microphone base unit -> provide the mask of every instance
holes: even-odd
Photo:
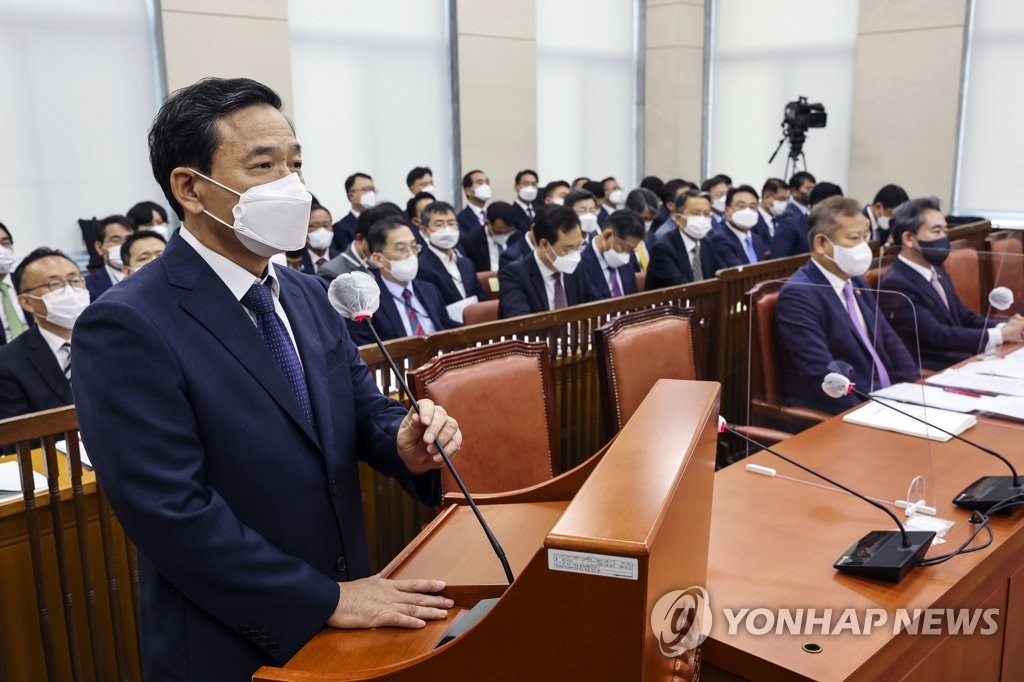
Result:
[[[834,568],[841,572],[849,575],[894,583],[900,582],[914,567],[919,560],[923,559],[936,535],[934,531],[906,531],[911,546],[903,548],[903,535],[898,531],[871,531],[852,546],[835,562]]]
[[[1024,485],[1014,488],[1012,476],[984,476],[968,486],[954,498],[953,503],[962,508],[979,511],[985,514],[994,505],[1011,497],[1024,495]],[[1009,504],[994,513],[1000,515],[1010,515],[1024,505],[1024,498],[1019,503]]]

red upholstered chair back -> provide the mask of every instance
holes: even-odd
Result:
[[[697,380],[699,366],[693,331],[693,310],[672,306],[662,306],[625,314],[596,329],[594,339],[600,366],[606,433],[609,438],[615,435],[634,413],[659,378]]]
[[[958,295],[966,307],[977,314],[984,314],[982,303],[980,260],[978,252],[974,244],[967,240],[959,240],[952,243],[951,251],[943,266],[950,278]]]
[[[463,445],[453,459],[464,482],[471,493],[492,493],[518,489],[542,482],[554,476],[554,462],[558,461],[554,400],[548,346],[543,342],[506,341],[443,355],[409,373],[411,388],[417,399],[427,398],[443,406],[457,421],[463,433]],[[458,492],[458,487],[447,471],[442,471],[442,492]]]
[[[780,281],[761,282],[749,292],[751,321],[750,376],[752,398],[777,404],[781,395],[779,362],[775,336],[774,319],[779,292],[784,283]]]
[[[499,292],[493,288],[497,283],[497,271],[482,271],[477,273],[478,280],[488,299],[497,299]]]
[[[646,273],[644,272],[636,272],[635,275],[635,280],[638,293],[645,291]]]
[[[468,305],[463,311],[463,325],[471,325],[486,322],[494,321],[498,319],[499,300],[494,299]]]

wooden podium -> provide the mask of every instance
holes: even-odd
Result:
[[[664,593],[706,584],[719,402],[718,383],[661,380],[611,445],[571,471],[530,489],[478,497],[478,505],[503,547],[517,579],[512,586],[505,585],[504,574],[471,510],[456,498],[384,571],[385,577],[443,579],[449,585],[445,593],[457,602],[445,621],[432,622],[420,630],[382,629],[351,631],[323,629],[282,668],[261,667],[254,681],[371,680],[604,680],[608,681],[686,679],[699,664],[699,653],[691,651],[674,658],[664,656],[650,624],[651,608]],[[501,597],[486,616],[459,637],[439,647],[435,646],[459,615],[485,597]]]

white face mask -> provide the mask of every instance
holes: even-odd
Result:
[[[499,234],[491,232],[490,235],[492,240],[496,243],[502,246],[506,246],[513,233],[511,232],[503,233]]]
[[[49,292],[41,297],[35,296],[29,297],[40,300],[45,304],[47,311],[46,315],[35,315],[52,324],[65,329],[71,330],[75,322],[90,302],[90,295],[87,289],[67,286],[56,292]]]
[[[473,191],[474,198],[485,202],[491,199],[491,188],[489,184],[482,184],[476,186]]]
[[[890,227],[890,217],[884,215],[877,218],[877,224],[878,228],[884,231],[888,231]]]
[[[571,274],[575,271],[581,260],[582,253],[578,250],[567,255],[559,256],[554,254],[552,265],[554,269],[564,274]]]
[[[12,270],[15,260],[14,251],[6,247],[0,246],[0,276],[5,276]]]
[[[195,170],[190,170],[222,188],[239,196],[239,200],[232,210],[234,224],[229,224],[204,209],[205,213],[218,222],[233,230],[241,243],[256,255],[268,258],[278,253],[300,250],[306,243],[312,195],[305,188],[297,173],[292,173],[283,178],[250,188],[242,194]]]
[[[155,225],[147,229],[158,234],[164,238],[165,240],[169,238],[169,234],[170,232],[168,226],[165,224],[161,224],[159,225]]]
[[[414,254],[402,260],[390,260],[390,272],[393,277],[399,281],[407,283],[415,279],[418,272],[418,258]]]
[[[316,250],[325,250],[330,246],[333,240],[333,231],[323,227],[321,227],[307,234],[307,241],[310,247]]]
[[[654,221],[644,221],[644,226],[645,232],[649,232],[652,226],[653,222]]]
[[[721,214],[724,210],[726,205],[726,198],[724,195],[717,198],[712,201],[712,209]]]
[[[630,262],[631,258],[631,253],[622,253],[617,251],[613,248],[609,248],[603,252],[603,257],[610,268],[618,268],[624,266]]]
[[[580,221],[581,227],[584,233],[593,233],[598,231],[599,227],[597,215],[592,213],[586,213],[578,216]]]
[[[121,245],[116,245],[106,248],[107,257],[107,261],[110,266],[111,267],[119,271],[123,269],[124,265],[121,255]]]
[[[525,186],[520,189],[518,193],[519,198],[525,203],[529,203],[535,200],[538,194],[538,190],[536,186]]]
[[[378,201],[377,194],[373,191],[368,191],[363,194],[360,203],[363,207],[365,209],[371,208],[377,205]]]
[[[738,228],[742,230],[750,230],[757,224],[759,215],[755,209],[745,208],[734,212],[731,219],[733,224]]]
[[[696,241],[700,241],[710,232],[712,225],[710,217],[704,216],[687,216],[686,223],[683,227],[683,231],[692,239]]]
[[[609,196],[609,200],[613,205],[617,206],[621,206],[625,200],[625,196],[624,192],[621,188],[612,191]]]
[[[846,274],[851,277],[858,277],[866,273],[871,264],[872,254],[870,247],[865,240],[853,247],[838,246],[826,238],[833,245],[834,255],[830,259]]]
[[[784,200],[773,200],[771,208],[771,212],[773,216],[777,217],[783,214],[788,206],[788,202]]]
[[[437,248],[447,250],[453,248],[458,242],[460,234],[457,229],[450,227],[444,227],[429,234],[429,242]]]
[[[552,203],[553,204],[561,206],[564,205],[564,197],[552,197],[551,201]]]

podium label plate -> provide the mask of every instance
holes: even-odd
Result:
[[[548,569],[552,570],[632,580],[638,580],[638,558],[626,557],[553,549],[548,549]]]

